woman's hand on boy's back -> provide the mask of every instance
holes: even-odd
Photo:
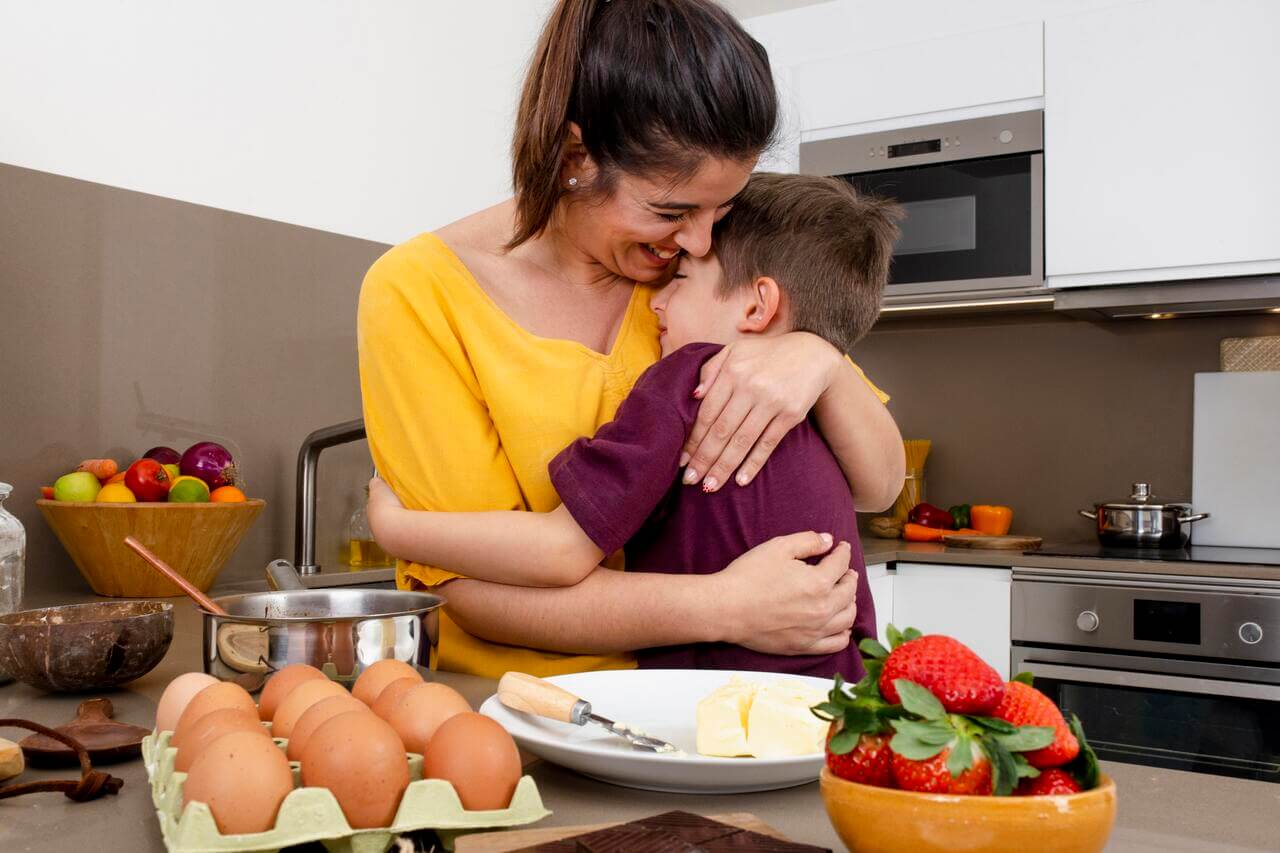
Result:
[[[833,546],[829,533],[803,532],[775,538],[757,546],[711,577],[719,584],[713,599],[717,603],[724,636],[720,639],[761,652],[788,655],[837,653],[848,646],[856,613],[857,575],[848,569],[852,550],[846,541]],[[817,565],[807,564],[804,559],[826,553]]]
[[[683,449],[688,461],[683,481],[688,485],[701,481],[709,492],[721,488],[735,472],[739,485],[751,482],[786,433],[805,419],[819,398],[828,388],[843,360],[836,348],[821,338],[806,332],[793,332],[775,336],[759,336],[733,341],[705,363],[694,396],[702,399],[697,418]]]

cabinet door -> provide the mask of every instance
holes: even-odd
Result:
[[[1280,4],[1268,0],[1162,0],[1114,7],[1045,21],[1045,177],[1047,282],[1052,288],[1259,274],[1280,271],[1280,158],[1275,157],[1275,141],[1280,135],[1280,62],[1276,58],[1276,37],[1280,30]]]
[[[888,571],[886,564],[879,564],[866,566],[868,581],[874,604],[876,616],[876,637],[883,643],[885,636],[885,626],[893,621],[894,609],[894,574]]]
[[[1009,678],[1011,645],[1010,620],[1011,569],[946,565],[927,565],[899,562],[896,567],[893,590],[893,623],[901,630],[912,626],[926,633],[946,634],[964,643],[1000,672],[1003,678]]]

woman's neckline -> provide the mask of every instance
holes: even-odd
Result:
[[[467,282],[490,308],[508,324],[528,339],[542,343],[567,346],[575,349],[595,359],[603,361],[613,361],[620,351],[625,337],[631,332],[638,297],[642,288],[633,282],[624,315],[606,351],[600,351],[575,339],[543,336],[530,331],[517,321],[492,298],[455,250],[443,239],[433,232],[424,232],[426,236],[438,243],[448,254],[463,273]]]

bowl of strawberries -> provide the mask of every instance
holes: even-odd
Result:
[[[947,635],[924,635],[912,628],[902,631],[887,627],[888,647],[871,638],[860,643],[867,675],[854,685],[837,676],[827,701],[813,708],[816,714],[831,721],[820,785],[827,812],[841,840],[855,853],[986,851],[1047,851],[1084,853],[1103,850],[1116,818],[1115,784],[1102,773],[1075,715],[1068,721],[1050,698],[1034,687],[1032,674],[1024,673],[1008,682],[968,647]]]

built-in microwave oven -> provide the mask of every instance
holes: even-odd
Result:
[[[905,212],[884,298],[884,313],[904,313],[953,309],[1052,308],[1053,296],[1044,286],[1043,238],[1043,113],[1039,110],[805,142],[800,145],[800,172],[842,177],[864,192],[899,200]]]

